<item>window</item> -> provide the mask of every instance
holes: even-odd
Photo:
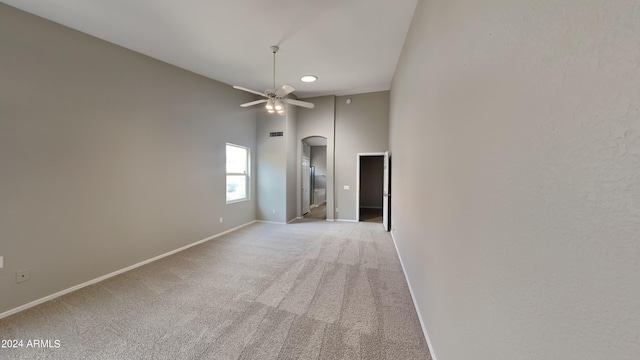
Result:
[[[245,147],[226,143],[226,202],[229,203],[241,201],[249,199],[249,149]]]

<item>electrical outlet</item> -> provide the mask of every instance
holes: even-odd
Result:
[[[0,256],[0,268],[1,270],[4,266],[3,256]]]
[[[276,209],[273,209],[272,212],[274,214],[276,214]]]
[[[223,223],[223,217],[220,217],[219,220],[220,223]]]
[[[30,270],[24,270],[16,273],[16,283],[19,283],[24,282],[30,280]]]

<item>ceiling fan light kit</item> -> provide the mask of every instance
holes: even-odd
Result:
[[[296,90],[293,86],[285,84],[280,88],[276,89],[275,84],[275,55],[278,51],[279,47],[274,45],[270,47],[273,54],[273,88],[265,90],[264,92],[260,92],[242,87],[238,86],[232,86],[236,89],[265,97],[267,99],[262,99],[242,104],[241,107],[247,107],[263,103],[266,103],[265,107],[268,113],[272,113],[276,112],[281,115],[284,114],[285,104],[288,104],[313,109],[315,105],[308,102],[286,98],[286,96]]]

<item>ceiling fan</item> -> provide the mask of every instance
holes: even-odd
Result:
[[[233,86],[233,88],[262,96],[266,98],[242,104],[241,107],[248,107],[262,103],[266,103],[265,107],[269,113],[273,113],[284,114],[284,105],[289,104],[309,108],[314,108],[314,104],[308,102],[286,98],[287,95],[295,91],[294,87],[286,84],[276,90],[275,85],[275,55],[278,51],[279,47],[274,45],[270,47],[273,54],[273,88],[267,89],[263,92],[253,90],[238,86]]]

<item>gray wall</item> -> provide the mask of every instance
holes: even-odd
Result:
[[[314,109],[299,108],[298,112],[297,131],[297,155],[296,164],[297,183],[296,187],[297,197],[296,203],[297,211],[297,216],[301,216],[301,187],[301,170],[302,140],[308,137],[315,136],[321,136],[327,138],[327,190],[326,194],[327,202],[327,220],[334,220],[334,204],[333,197],[334,189],[333,185],[334,169],[334,163],[335,101],[335,96],[322,96],[303,100],[316,104]]]
[[[640,354],[640,172],[640,47],[640,16],[636,1],[594,1],[574,0],[525,2],[477,0],[458,1],[432,0],[419,2],[391,87],[390,145],[393,159],[392,204],[392,231],[437,359],[441,360],[634,359]]]
[[[257,207],[256,216],[258,220],[282,223],[286,221],[287,171],[287,136],[277,137],[270,137],[269,132],[287,132],[287,124],[286,117],[275,114],[268,114],[263,107],[257,107],[257,131],[256,135],[257,149]]]
[[[311,166],[314,166],[315,168],[316,175],[327,175],[327,146],[311,146],[311,156],[310,160]]]
[[[249,146],[255,159],[255,113],[237,106],[251,97],[226,85],[185,71],[0,4],[0,170],[0,255],[4,256],[5,266],[0,272],[0,313],[40,298],[255,220],[255,200],[225,206],[225,142]],[[31,280],[15,285],[15,272],[31,268]]]
[[[297,217],[297,194],[298,192],[296,187],[299,176],[297,172],[296,154],[297,146],[297,115],[298,107],[289,105],[287,105],[286,114],[286,131],[285,133],[287,146],[286,151],[287,166],[286,175],[286,220],[291,221]]]
[[[312,146],[311,151],[310,164],[315,167],[315,189],[325,189],[325,197],[326,199],[327,177],[327,146]]]
[[[335,206],[340,210],[335,218],[343,220],[356,220],[357,154],[362,153],[383,152],[388,150],[389,122],[389,91],[378,92],[336,97],[336,110],[335,115],[336,127],[335,144],[336,201]],[[352,99],[351,105],[345,102],[348,98]],[[349,186],[349,190],[344,190],[345,185]]]
[[[296,202],[297,198],[296,189],[297,176],[296,169],[296,136],[297,108],[288,105],[284,115],[268,114],[263,107],[257,107],[257,132],[256,136],[258,157],[257,166],[257,219],[263,221],[283,223],[296,218]],[[284,137],[270,137],[269,132],[284,132]]]
[[[378,92],[336,97],[329,96],[306,99],[316,105],[314,109],[300,109],[298,119],[298,174],[301,173],[300,165],[301,161],[301,139],[312,136],[322,136],[327,138],[327,220],[347,220],[354,221],[356,217],[356,197],[357,153],[382,152],[388,150],[389,111],[389,91]],[[300,190],[298,190],[298,215],[301,207]],[[300,179],[298,179],[297,189],[301,189]],[[348,98],[352,99],[351,104],[345,104]],[[348,185],[351,190],[344,190],[344,185]],[[336,207],[339,211],[334,215]]]

